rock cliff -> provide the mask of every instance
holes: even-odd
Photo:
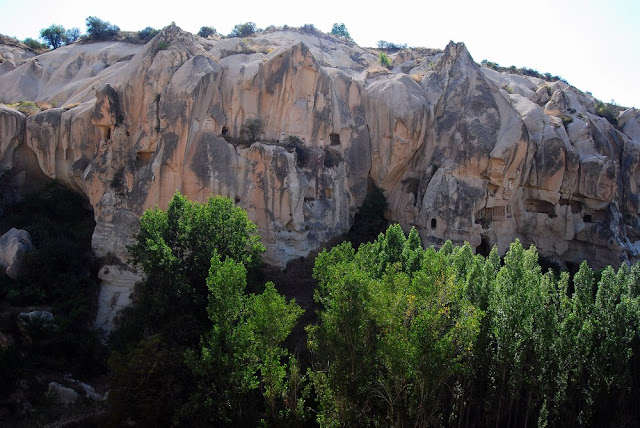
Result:
[[[392,70],[379,66],[375,52],[327,35],[289,31],[266,32],[249,38],[203,39],[171,25],[144,46],[115,42],[75,44],[24,60],[13,69],[0,68],[0,102],[39,101],[58,106],[27,117],[8,107],[0,106],[0,159],[3,167],[19,167],[54,178],[85,194],[94,208],[96,223],[92,246],[97,255],[111,254],[123,260],[141,212],[156,205],[164,208],[176,190],[201,202],[213,194],[228,196],[242,206],[257,225],[267,248],[266,261],[281,266],[348,230],[371,185],[383,188],[389,201],[388,219],[407,228],[415,226],[426,244],[468,241],[481,252],[496,244],[502,253],[514,238],[536,245],[541,254],[569,264],[587,260],[597,267],[639,258],[640,113],[630,108],[620,116],[616,128],[597,114],[595,99],[564,83],[496,71],[476,64],[463,44],[450,43],[445,50],[408,49],[394,54]],[[260,123],[255,142],[242,137],[247,123]],[[121,294],[102,299],[123,302]]]

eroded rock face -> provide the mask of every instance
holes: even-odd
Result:
[[[29,59],[34,57],[37,55],[32,51],[23,43],[15,39],[1,35],[0,36],[0,75],[4,73],[12,70]]]
[[[0,98],[7,103],[33,95],[37,101],[57,101],[59,106],[27,118],[9,108],[0,109],[0,155],[10,167],[17,149],[34,153],[39,170],[86,194],[93,206],[97,223],[92,242],[95,253],[124,259],[140,214],[154,205],[164,208],[176,190],[200,202],[214,194],[233,198],[257,225],[267,249],[266,261],[281,266],[349,230],[369,187],[374,184],[384,189],[389,202],[388,219],[409,228],[415,225],[426,244],[467,241],[482,252],[497,244],[502,253],[515,238],[536,245],[543,255],[574,264],[586,259],[596,266],[638,259],[640,248],[638,229],[640,142],[639,114],[633,109],[621,115],[617,129],[596,114],[594,100],[564,83],[497,72],[477,65],[463,44],[450,43],[444,51],[405,51],[395,55],[393,71],[380,74],[375,53],[327,36],[281,31],[243,39],[206,40],[169,26],[144,47],[111,42],[69,46],[34,58],[0,77]],[[108,329],[115,310],[127,302],[135,276],[111,266],[100,274],[104,284],[99,317],[101,326]],[[242,141],[242,126],[257,118],[263,125],[255,141]],[[57,61],[72,64],[78,62],[62,76],[52,67]]]

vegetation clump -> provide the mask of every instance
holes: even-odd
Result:
[[[600,101],[596,101],[596,113],[597,115],[605,118],[610,123],[614,126],[617,126],[618,122],[618,118],[621,108],[619,107],[612,101],[612,103],[604,103]]]
[[[353,40],[352,39],[344,23],[334,23],[331,30],[330,34],[336,36],[345,38],[349,40]]]
[[[304,167],[308,164],[310,156],[309,151],[302,140],[296,136],[290,135],[285,138],[282,143],[285,148],[293,149],[296,153],[297,165],[300,167]]]
[[[236,24],[232,30],[227,37],[248,37],[253,35],[260,31],[258,29],[254,22],[245,22],[247,23]]]
[[[377,42],[378,49],[379,48],[380,49],[392,51],[396,51],[400,50],[405,49],[407,48],[407,44],[398,44],[381,40]]]
[[[151,40],[154,37],[159,33],[159,30],[149,26],[148,26],[138,32],[138,37],[140,40],[147,41]]]
[[[117,36],[120,30],[118,26],[114,25],[107,21],[104,21],[94,16],[91,16],[86,18],[87,35],[88,39],[93,40],[101,41],[105,40],[109,40]]]
[[[9,107],[13,108],[27,116],[29,116],[37,113],[41,110],[35,102],[31,101],[25,101],[23,100],[13,104],[9,104]]]
[[[392,61],[390,57],[385,53],[387,52],[380,52],[378,58],[380,64],[388,69],[392,68]]]
[[[555,76],[550,73],[539,73],[537,70],[525,67],[518,68],[514,66],[507,67],[503,67],[496,63],[485,59],[481,61],[481,65],[488,68],[501,72],[504,72],[526,76],[539,78],[549,82],[560,81],[569,84],[566,80],[559,76],[555,75]]]
[[[147,426],[170,422],[201,425],[220,424],[257,424],[262,417],[272,422],[289,416],[301,404],[287,399],[290,390],[288,380],[297,364],[280,344],[289,334],[300,314],[300,308],[293,302],[286,302],[270,282],[262,288],[255,283],[254,274],[264,250],[254,224],[248,220],[246,213],[227,198],[212,197],[205,204],[193,203],[177,192],[165,210],[149,209],[140,220],[140,230],[130,251],[134,263],[144,271],[146,278],[136,285],[131,305],[123,312],[113,342],[116,349],[109,362],[114,377],[110,399],[111,416],[116,422],[130,416]],[[145,387],[140,387],[138,379],[145,379]],[[152,367],[148,363],[150,358],[157,362]]]
[[[67,30],[61,25],[54,24],[47,28],[40,30],[40,38],[45,41],[45,45],[51,47],[52,50],[68,44],[73,43],[79,39],[80,35],[80,30],[76,27]],[[29,42],[34,46],[33,42]]]
[[[210,36],[218,34],[216,29],[213,27],[208,26],[204,26],[202,27],[201,27],[197,34],[199,36],[204,38],[208,38]]]
[[[245,120],[244,124],[240,127],[240,138],[242,142],[251,143],[257,141],[260,137],[263,127],[263,122],[258,118],[250,118]]]
[[[310,377],[318,402],[317,422],[322,426],[348,425],[435,426],[459,426],[472,419],[479,426],[525,426],[536,422],[540,426],[579,425],[601,426],[639,416],[633,397],[640,384],[635,367],[640,357],[640,266],[605,269],[599,280],[585,262],[571,281],[569,274],[542,273],[535,248],[525,250],[518,241],[511,245],[502,264],[495,247],[487,258],[474,254],[469,245],[454,248],[449,241],[439,250],[422,248],[415,229],[406,236],[398,225],[393,225],[375,241],[361,245],[356,251],[349,242],[319,254],[313,273],[319,284],[314,298],[320,307],[317,325],[309,327],[309,346],[315,356]]]

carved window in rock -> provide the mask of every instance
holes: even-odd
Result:
[[[331,133],[329,137],[330,137],[330,145],[340,145],[340,138],[339,134],[335,133]]]
[[[227,126],[223,126],[221,133],[222,136],[228,135],[229,133],[229,128]]]
[[[506,218],[507,211],[507,207],[503,206],[495,206],[493,207],[486,207],[481,209],[476,215],[476,219],[497,220],[502,220]]]
[[[432,218],[430,223],[431,229],[435,229],[437,225],[437,220],[434,218]]]

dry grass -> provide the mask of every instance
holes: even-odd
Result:
[[[29,116],[38,113],[40,109],[35,102],[31,101],[24,101],[24,100],[16,103],[8,104],[8,106],[22,113],[27,116]]]
[[[383,75],[386,75],[391,73],[389,69],[385,67],[378,63],[375,63],[370,66],[366,71],[366,76],[367,78],[371,78]]]
[[[410,75],[411,78],[418,83],[420,83],[423,79],[426,74],[425,72],[418,72]]]
[[[76,107],[81,104],[78,102],[73,103],[67,104],[62,107],[64,111],[67,111]]]

